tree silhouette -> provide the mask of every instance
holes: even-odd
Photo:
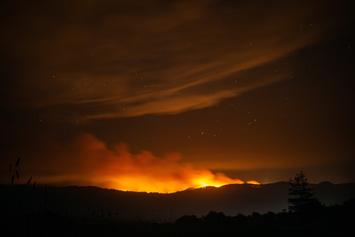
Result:
[[[300,171],[300,172],[296,174],[294,178],[289,180],[289,200],[288,198],[289,206],[289,210],[292,212],[301,212],[308,211],[315,208],[320,206],[320,205],[319,201],[315,198],[314,197],[313,191],[309,186],[308,180],[302,171]]]
[[[19,171],[19,167],[21,158],[19,157],[18,157],[15,163],[14,168],[11,163],[9,167],[10,177],[10,181],[12,185],[15,184],[16,180],[19,180],[20,178]]]
[[[10,180],[10,184],[12,185],[17,184],[21,184],[19,183],[20,179],[20,166],[21,158],[19,157],[18,156],[13,166],[10,162],[9,168]],[[26,181],[28,182],[24,183],[28,186],[32,184],[33,186],[34,189],[36,185],[36,182],[33,181],[32,176]]]

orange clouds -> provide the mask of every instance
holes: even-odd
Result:
[[[167,3],[159,1],[146,1],[135,3],[124,0],[118,1],[80,1],[79,5],[64,4],[47,6],[43,4],[26,12],[34,22],[23,23],[26,31],[19,30],[16,35],[16,44],[22,47],[15,56],[25,63],[22,71],[25,77],[16,84],[16,101],[21,101],[31,107],[40,108],[59,117],[89,120],[124,117],[133,117],[151,114],[174,114],[213,106],[221,101],[286,78],[285,75],[267,74],[259,72],[259,68],[269,64],[317,41],[329,26],[321,25],[310,29],[308,19],[319,13],[319,20],[323,20],[321,9],[313,10],[317,3],[312,1],[294,2],[276,1],[252,5],[247,3],[216,1],[171,1]],[[46,14],[51,7],[72,18],[68,19],[56,18],[56,14]],[[33,36],[29,38],[25,33],[35,31],[46,40],[40,40]],[[242,77],[244,72],[254,72],[253,77]],[[29,61],[22,55],[27,52],[29,58],[37,58]],[[233,83],[236,78],[241,83]]]
[[[88,133],[77,138],[71,145],[71,147],[60,153],[61,157],[62,165],[57,163],[57,165],[52,167],[52,174],[39,176],[39,181],[46,183],[59,183],[83,185],[95,185],[110,188],[132,191],[160,192],[167,193],[193,188],[212,186],[217,187],[228,184],[243,184],[243,180],[230,178],[221,173],[215,173],[201,167],[197,167],[190,163],[184,162],[178,154],[169,154],[163,157],[158,157],[148,151],[142,151],[135,154],[130,152],[126,146],[122,144],[116,145],[110,148],[104,143]],[[247,183],[256,184],[255,180]]]

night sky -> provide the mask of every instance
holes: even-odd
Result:
[[[92,185],[142,191],[146,190],[129,186],[131,182],[141,179],[161,186],[146,189],[166,191],[160,179],[173,180],[171,184],[177,189],[191,185],[191,173],[202,173],[227,183],[237,179],[258,181],[264,183],[287,180],[297,171],[304,170],[312,182],[324,181],[345,182],[355,181],[354,142],[354,27],[350,1],[281,1],[175,0],[171,1],[155,0],[134,1],[130,0],[24,1],[15,0],[0,2],[1,48],[0,52],[1,74],[0,100],[1,182],[9,182],[8,167],[17,157],[21,157],[21,174],[24,179],[30,176],[41,183]]]

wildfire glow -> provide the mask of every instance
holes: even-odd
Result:
[[[241,180],[228,177],[222,173],[216,173],[204,168],[194,166],[190,163],[181,161],[181,156],[177,154],[169,154],[163,157],[158,157],[147,151],[143,151],[136,154],[131,153],[125,145],[119,144],[115,146],[109,147],[106,144],[90,134],[85,134],[77,139],[69,150],[57,152],[66,157],[67,163],[64,167],[75,167],[65,175],[61,175],[56,177],[49,177],[43,182],[55,182],[70,183],[82,185],[92,185],[128,191],[157,192],[162,193],[170,193],[183,190],[190,188],[198,188],[210,186],[219,187],[228,184],[243,184],[245,183],[254,185],[259,184],[257,181],[249,181],[245,182]]]
[[[121,190],[134,191],[154,192],[165,193],[170,193],[183,190],[190,188],[217,187],[219,187],[228,184],[244,184],[245,182],[239,179],[235,179],[229,178],[223,174],[219,173],[215,174],[210,171],[206,170],[199,169],[193,169],[189,168],[181,172],[187,172],[183,176],[177,177],[173,174],[166,174],[161,176],[160,178],[158,174],[156,177],[150,177],[150,174],[140,174],[120,176],[116,178],[111,179],[116,180],[107,186]]]
[[[121,190],[132,191],[154,192],[165,193],[170,193],[183,190],[190,188],[218,187],[220,187],[229,184],[241,184],[260,185],[260,183],[256,181],[247,181],[245,182],[239,179],[235,179],[229,178],[223,174],[219,173],[215,174],[209,171],[205,171],[207,174],[195,173],[191,173],[190,176],[191,178],[185,180],[177,179],[169,179],[165,177],[158,181],[156,178],[150,178],[145,175],[128,175],[125,177],[121,176],[117,179],[113,178],[111,179],[115,180],[112,184],[107,186],[109,187]]]
[[[170,193],[183,190],[190,188],[218,187],[228,184],[243,184],[246,183],[238,179],[231,179],[224,176],[225,178],[220,180],[214,177],[216,175],[211,173],[211,177],[204,177],[204,175],[193,177],[195,175],[191,173],[192,178],[187,180],[173,179],[165,179],[167,178],[161,180],[153,179],[149,181],[150,178],[142,176],[133,176],[121,177],[117,178],[115,182],[108,186],[116,189],[130,191],[156,192],[163,193]]]
[[[247,181],[246,183],[252,185],[261,185],[261,183],[257,181],[253,180],[249,180],[251,181]]]

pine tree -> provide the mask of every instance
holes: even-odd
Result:
[[[314,197],[313,191],[309,186],[308,180],[307,179],[303,172],[302,171],[298,173],[297,173],[295,177],[289,181],[289,200],[288,198],[289,206],[289,210],[292,212],[299,212],[308,211],[315,208],[319,207],[320,205],[319,201],[315,198]]]

